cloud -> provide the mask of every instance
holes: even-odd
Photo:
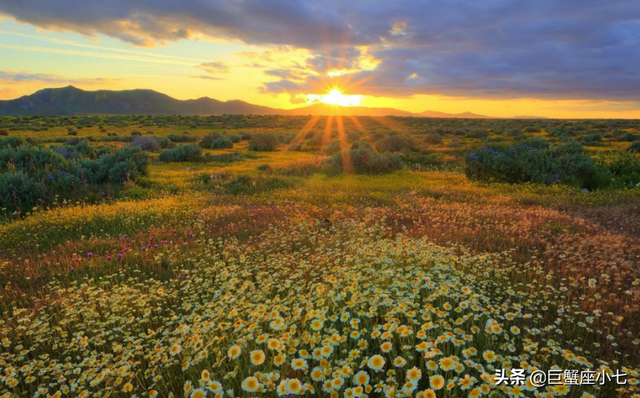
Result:
[[[196,66],[198,68],[204,69],[207,72],[212,74],[221,73],[228,73],[230,69],[227,65],[221,62],[206,62]]]
[[[205,79],[210,80],[225,80],[224,78],[216,77],[205,75],[198,75],[196,76],[190,76],[193,78]]]
[[[96,78],[71,78],[54,74],[33,73],[26,71],[17,72],[15,71],[0,70],[0,81],[7,83],[25,83],[30,82],[53,83],[86,84],[84,85],[99,84],[106,84],[114,81],[114,79]]]
[[[183,0],[179,2],[148,0],[30,0],[0,2],[0,12],[42,28],[73,31],[92,36],[103,34],[142,46],[191,38],[212,37],[266,46],[274,49],[269,56],[275,60],[278,53],[301,49],[309,51],[299,70],[297,66],[264,61],[267,54],[257,55],[252,62],[267,66],[267,75],[281,80],[264,83],[261,92],[305,93],[333,83],[351,86],[354,94],[400,97],[422,94],[438,94],[462,97],[572,99],[627,101],[640,100],[640,8],[635,0],[541,0],[526,2],[515,0],[423,0],[347,2],[340,0],[313,1],[263,0],[226,1],[218,0]],[[331,69],[345,69],[345,73],[334,80],[321,77]],[[367,57],[377,60],[377,65],[363,68],[363,60]],[[222,73],[222,69],[214,67],[215,74]]]

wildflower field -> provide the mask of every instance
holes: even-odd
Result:
[[[0,397],[486,397],[640,397],[640,187],[635,180],[638,157],[620,137],[640,136],[639,121],[469,120],[401,118],[330,118],[246,116],[192,117],[0,118],[10,137],[25,141],[7,150],[2,170],[8,182],[17,174],[33,179],[45,190],[32,209],[25,209],[16,183],[1,212],[0,237]],[[584,145],[570,155],[593,168],[579,167],[577,174],[530,181],[502,181],[498,160],[526,151],[529,160],[547,155],[529,138],[550,142],[552,156],[565,162],[562,144],[577,145],[595,134],[602,135],[598,145]],[[24,147],[50,148],[58,165],[85,171],[65,174],[65,188],[58,191],[53,170],[20,169],[15,153],[29,153]],[[152,138],[139,146],[148,158],[148,169],[135,178],[124,166],[133,164],[119,150],[133,145],[132,134]],[[525,375],[559,370],[560,382],[537,387],[526,376],[523,383],[500,382],[498,375],[522,369]],[[124,160],[108,165],[113,181],[92,183],[87,175],[118,155]],[[593,383],[579,383],[574,372],[599,376]],[[482,160],[484,177],[478,178],[467,167]],[[160,153],[191,145],[163,157]],[[68,142],[68,124],[76,133]],[[501,153],[494,143],[510,146]]]

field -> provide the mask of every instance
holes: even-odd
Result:
[[[202,117],[153,116],[1,117],[0,140],[23,140],[19,144],[0,145],[1,186],[0,237],[0,397],[46,396],[199,397],[317,396],[322,397],[639,397],[640,387],[640,156],[631,149],[640,139],[640,120],[534,120],[241,116]],[[575,385],[564,372],[562,383],[545,386],[497,384],[495,374],[502,369],[591,371],[602,377],[592,385]],[[570,158],[594,163],[565,175],[511,173],[523,159],[504,164],[510,153],[528,153],[525,168],[538,156],[565,161],[552,150],[562,144],[584,146]],[[130,158],[117,158],[100,180],[101,160],[136,144],[142,150],[131,156],[149,161],[142,169]],[[573,163],[561,163],[561,170],[573,169]],[[625,385],[614,381],[623,372]]]

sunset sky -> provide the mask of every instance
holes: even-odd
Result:
[[[467,111],[499,117],[519,116],[640,118],[640,8],[636,0],[538,0],[534,1],[502,0],[377,1],[239,0],[10,0],[0,2],[0,99],[12,99],[46,87],[76,86],[85,90],[150,88],[183,100],[205,96],[222,100],[239,99],[257,104],[280,108],[301,107],[336,89],[363,106],[396,108],[414,112],[429,110],[456,113]]]

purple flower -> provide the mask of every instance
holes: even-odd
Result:
[[[118,260],[121,260],[122,258],[122,253],[119,253],[118,256]]]
[[[92,258],[93,254],[92,252],[88,252],[88,257],[89,259]]]

